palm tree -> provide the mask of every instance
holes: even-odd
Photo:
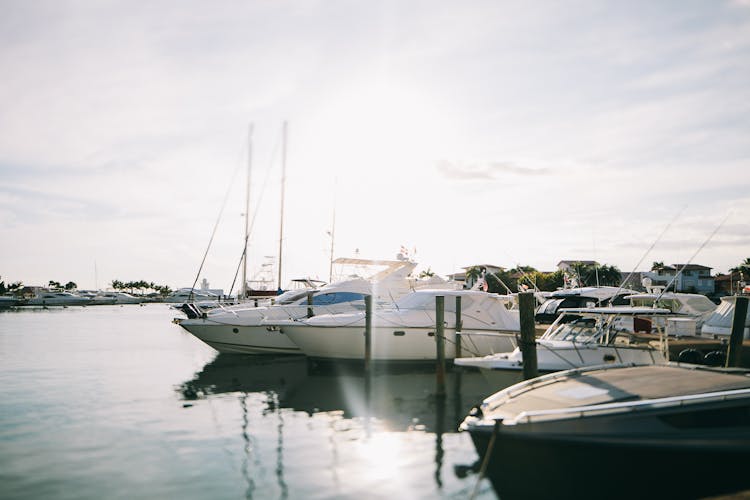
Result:
[[[662,261],[654,261],[652,264],[651,270],[654,271],[656,271],[660,270],[664,268],[664,262]]]

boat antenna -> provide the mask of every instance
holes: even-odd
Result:
[[[717,226],[702,244],[698,248],[687,262],[678,270],[670,281],[659,294],[654,301],[654,304],[657,304],[659,300],[670,286],[674,283],[677,278],[684,270],[693,260],[697,255],[710,241],[727,220],[730,214],[728,213]]]
[[[280,227],[279,239],[278,276],[278,290],[282,289],[281,281],[282,279],[282,250],[283,246],[284,214],[285,181],[286,175],[287,138],[288,132],[287,121],[283,121],[282,138],[283,143],[282,152],[282,164],[281,187]]]
[[[628,275],[620,284],[613,297],[616,297],[624,287],[625,283],[629,282],[629,281],[648,254],[652,251],[656,244],[660,241],[663,236],[672,225],[679,217],[685,209],[683,206],[671,221],[666,225],[662,231],[651,245],[646,251],[630,273]]]
[[[331,229],[329,233],[331,240],[330,248],[329,267],[329,283],[333,282],[332,281],[333,262],[334,250],[335,227],[336,217],[336,190],[335,186],[337,182],[335,179],[334,184],[334,200]]]

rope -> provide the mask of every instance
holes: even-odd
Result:
[[[491,437],[482,462],[477,480],[473,491],[468,500],[473,500],[476,496],[478,492],[480,482],[484,478],[490,457],[492,453],[497,435],[499,430],[500,420],[495,420],[493,428],[493,432]]]

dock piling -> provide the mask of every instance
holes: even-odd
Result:
[[[365,342],[364,363],[365,373],[369,376],[371,363],[372,349],[371,343],[372,325],[372,296],[367,294],[364,298],[365,302]]]
[[[455,329],[456,333],[455,340],[455,358],[459,358],[462,357],[462,346],[461,344],[462,340],[461,335],[462,327],[461,308],[462,302],[462,298],[459,294],[455,298]]]
[[[739,367],[741,364],[743,339],[748,307],[748,297],[736,297],[734,314],[732,322],[730,338],[726,360],[726,367]]]
[[[524,381],[538,376],[534,312],[535,307],[535,298],[533,292],[524,292],[518,294],[520,318],[520,348],[522,353],[523,363],[523,373]]]
[[[444,306],[445,296],[436,296],[436,330],[435,334],[437,354],[436,380],[437,382],[437,395],[443,397],[446,395],[445,382],[445,350],[444,327]]]

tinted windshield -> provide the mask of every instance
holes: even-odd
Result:
[[[587,342],[595,340],[601,334],[600,321],[594,318],[577,318],[567,322],[559,324],[556,328],[544,337],[550,340],[559,340],[581,342]]]
[[[335,292],[333,293],[324,293],[318,294],[313,297],[313,305],[329,305],[360,300],[364,300],[364,295],[359,293],[347,292]]]

